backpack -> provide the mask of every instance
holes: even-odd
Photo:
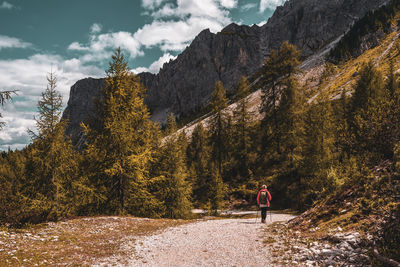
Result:
[[[261,191],[260,194],[259,200],[260,204],[268,204],[268,198],[267,191]]]

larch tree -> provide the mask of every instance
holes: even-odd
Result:
[[[371,107],[376,105],[373,103],[384,96],[385,92],[385,86],[382,73],[377,69],[372,61],[369,61],[361,66],[358,79],[354,87],[354,93],[351,100],[349,109],[350,113],[350,116],[348,116],[349,134],[351,137],[351,154],[363,154],[365,142],[364,138],[365,136],[363,123],[360,122],[360,116],[364,116],[361,114],[366,114]]]
[[[30,190],[35,191],[48,199],[49,217],[52,219],[72,215],[75,211],[80,202],[72,201],[73,197],[77,192],[74,185],[78,185],[77,181],[78,165],[78,155],[74,150],[70,139],[66,138],[65,133],[65,128],[68,121],[61,121],[62,105],[62,97],[57,88],[57,80],[55,75],[52,71],[47,77],[48,85],[41,97],[38,103],[38,109],[39,115],[35,117],[36,123],[37,133],[30,131],[33,138],[33,144],[28,156],[30,169],[29,174],[34,176],[35,184],[36,188],[30,188]]]
[[[400,139],[400,110],[399,91],[397,79],[392,63],[391,63],[386,84],[380,89],[382,77],[379,72],[376,73],[377,77],[375,79],[379,81],[373,90],[382,90],[373,93],[368,97],[367,104],[356,113],[354,115],[354,124],[356,131],[357,143],[356,143],[359,153],[364,155],[368,154],[371,161],[376,164],[385,159],[393,159],[395,146]]]
[[[191,181],[193,188],[193,199],[197,200],[201,204],[206,204],[208,200],[209,178],[208,164],[210,160],[210,148],[208,144],[208,137],[207,132],[203,126],[200,122],[193,131],[191,140],[189,143],[187,150],[188,165],[190,173]]]
[[[236,174],[239,183],[249,178],[250,172],[250,157],[252,141],[251,138],[251,126],[254,114],[249,111],[250,105],[249,101],[247,97],[250,92],[250,87],[248,81],[244,75],[240,79],[238,84],[237,95],[240,100],[237,103],[237,105],[233,112],[233,135],[234,149],[233,147],[234,168],[237,169]]]
[[[222,175],[223,171],[223,163],[225,159],[227,152],[227,139],[226,141],[227,131],[228,115],[224,109],[225,109],[227,105],[226,90],[223,86],[221,81],[218,81],[215,86],[211,96],[211,106],[213,114],[212,117],[209,130],[210,132],[210,142],[212,150],[212,158],[221,175]]]
[[[159,175],[165,179],[161,186],[161,190],[162,200],[165,206],[165,216],[169,218],[185,218],[189,217],[192,206],[190,199],[192,192],[192,187],[188,180],[189,174],[186,164],[186,154],[185,147],[182,140],[186,138],[185,133],[178,134],[175,118],[172,114],[168,117],[168,121],[166,127],[166,134],[170,134],[166,138],[161,150],[162,150],[158,165]]]
[[[291,78],[298,70],[300,53],[295,46],[286,41],[281,46],[279,50],[272,50],[271,54],[266,59],[262,68],[262,73],[263,75],[261,79],[262,91],[262,103],[260,112],[265,114],[264,123],[266,135],[268,135],[268,143],[273,142],[277,153],[281,155],[281,135],[280,122],[278,116],[278,110],[283,88],[287,85],[287,79]]]
[[[130,213],[136,215],[151,216],[160,204],[149,190],[152,180],[149,174],[149,166],[153,158],[155,130],[155,126],[149,119],[149,111],[143,102],[145,94],[145,90],[138,77],[130,71],[122,53],[119,47],[113,56],[107,71],[106,84],[102,91],[97,107],[99,112],[98,125],[94,127],[83,125],[87,140],[86,153],[87,157],[88,179],[93,182],[103,197],[103,201],[97,205],[101,212],[110,212],[116,214]]]

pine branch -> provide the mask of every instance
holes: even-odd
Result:
[[[9,91],[0,91],[0,105],[2,105],[2,107],[5,103],[6,102],[12,99],[12,95],[14,94],[17,95],[18,90],[13,90]]]

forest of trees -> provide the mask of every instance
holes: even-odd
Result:
[[[211,97],[212,118],[207,128],[198,123],[189,139],[183,132],[177,132],[175,117],[171,114],[164,129],[149,119],[149,110],[144,104],[145,90],[138,77],[131,72],[120,49],[114,54],[106,72],[106,84],[96,102],[96,116],[81,125],[85,135],[83,149],[77,150],[64,133],[67,121],[61,120],[62,100],[57,88],[57,78],[53,72],[48,75],[48,84],[39,101],[35,129],[30,131],[33,142],[23,150],[4,152],[0,158],[0,222],[14,226],[85,215],[109,214],[175,218],[189,218],[192,207],[201,207],[214,212],[245,200],[252,205],[260,184],[267,184],[274,198],[273,207],[304,210],[342,186],[361,179],[376,165],[385,160],[397,161],[400,157],[400,92],[398,79],[392,67],[389,73],[382,73],[370,62],[361,66],[352,97],[347,97],[344,91],[340,99],[333,100],[321,90],[311,103],[306,89],[299,85],[295,75],[299,73],[300,53],[294,46],[286,42],[265,60],[262,70],[262,105],[259,112],[265,115],[263,121],[254,120],[255,115],[249,111],[250,103],[246,97],[250,92],[250,85],[244,76],[238,81],[236,96],[239,100],[233,112],[226,111],[228,101],[223,83],[217,82]],[[8,93],[1,103],[10,97]]]
[[[365,38],[370,34],[376,35],[378,31],[382,31],[384,33],[389,33],[392,29],[392,22],[395,15],[400,9],[400,0],[392,0],[387,4],[374,11],[370,11],[362,18],[357,21],[354,25],[343,37],[335,47],[335,48],[331,50],[329,58],[335,62],[342,62],[347,60],[355,56],[356,51],[360,49],[363,38]]]

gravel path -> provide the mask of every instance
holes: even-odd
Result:
[[[164,232],[137,240],[134,244],[129,244],[135,252],[136,257],[130,261],[130,266],[260,266],[266,263],[270,253],[267,248],[263,244],[263,231],[271,222],[268,217],[268,224],[255,223],[255,218],[251,219],[232,219],[201,221],[168,229]],[[284,214],[272,214],[272,221],[286,221],[293,218],[293,216]]]

